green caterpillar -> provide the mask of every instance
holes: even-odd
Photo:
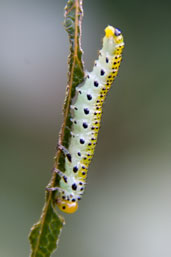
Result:
[[[105,30],[105,35],[103,39],[103,48],[100,50],[99,59],[95,61],[95,64],[92,72],[88,73],[83,86],[77,88],[78,93],[76,101],[71,107],[73,111],[71,138],[68,150],[61,146],[61,150],[63,150],[66,156],[65,159],[65,173],[58,170],[55,170],[60,177],[60,182],[59,187],[50,188],[48,189],[53,191],[57,190],[57,196],[56,203],[60,210],[67,213],[74,213],[78,207],[78,202],[81,198],[85,188],[88,167],[94,154],[102,113],[102,107],[107,93],[118,72],[122,57],[122,51],[124,47],[123,37],[120,30],[108,25]]]

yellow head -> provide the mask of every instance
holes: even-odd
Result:
[[[66,200],[58,199],[57,198],[57,202],[56,202],[59,209],[64,212],[70,214],[76,212],[78,208],[78,202],[74,202]]]
[[[115,27],[109,25],[109,27],[108,25],[105,29],[105,36],[108,38],[113,37],[116,44],[117,42],[117,44],[123,42],[123,37],[120,30],[116,28],[113,28]]]
[[[114,27],[109,25],[109,27],[108,25],[105,29],[106,37],[112,37],[114,35],[114,31],[115,31]]]

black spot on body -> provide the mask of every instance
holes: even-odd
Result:
[[[72,184],[72,188],[75,192],[77,190],[77,186],[74,182],[74,184]]]
[[[83,128],[86,128],[84,129],[88,128],[87,122],[86,124],[84,121],[83,126]]]
[[[96,81],[94,81],[94,86],[97,87],[98,87],[99,83]]]
[[[79,155],[77,156],[81,156],[81,153],[80,152],[76,153]]]
[[[80,144],[84,144],[85,143],[84,139],[80,139]]]
[[[77,199],[72,199],[72,202],[75,202],[76,200]]]
[[[108,64],[109,60],[106,56],[106,64],[107,62]]]
[[[80,191],[83,191],[84,190],[83,186],[81,189],[80,187]]]
[[[83,177],[86,173],[84,172],[82,172]]]
[[[103,70],[101,70],[100,74],[102,77],[105,73],[105,71]]]
[[[76,110],[78,110],[78,108],[76,107],[73,108]]]
[[[65,209],[67,208],[64,206],[62,206],[63,211]]]
[[[78,171],[78,167],[76,165],[74,168],[73,166],[73,171],[76,173]]]
[[[89,94],[87,94],[87,98],[88,100],[92,100],[92,96]]]
[[[84,112],[86,115],[89,114],[89,110],[90,109],[86,108],[85,107]]]

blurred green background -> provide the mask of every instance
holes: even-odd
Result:
[[[66,223],[62,233],[58,250],[52,256],[73,257],[107,257],[111,256],[122,257],[171,257],[170,241],[171,235],[171,162],[170,158],[171,146],[171,117],[170,113],[171,79],[170,73],[171,59],[171,52],[170,48],[171,36],[170,1],[136,1],[86,0],[84,4],[84,11],[82,44],[86,69],[91,71],[94,60],[97,56],[97,50],[101,48],[101,40],[104,34],[104,29],[108,24],[116,26],[122,30],[125,40],[124,57],[118,77],[106,100],[99,139],[94,159],[89,170],[88,183],[85,195],[80,203],[78,212],[73,215],[65,215]],[[62,120],[62,107],[65,94],[68,47],[69,47],[67,35],[63,28],[63,8],[67,1],[57,0],[26,1],[12,0],[0,0],[0,115],[1,119],[0,134],[1,177],[0,182],[0,215],[1,219],[0,234],[0,256],[5,257],[15,256],[20,257],[29,256],[29,245],[27,237],[31,226],[38,221],[44,201],[44,189],[50,179],[54,153]]]

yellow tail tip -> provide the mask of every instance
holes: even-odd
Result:
[[[57,199],[56,203],[59,209],[64,212],[70,214],[75,212],[76,210],[77,212],[78,206],[78,202],[74,202],[66,200],[58,199]]]
[[[109,26],[106,27],[105,30],[106,37],[112,37],[114,34],[114,29],[115,31],[114,27],[109,25]]]

